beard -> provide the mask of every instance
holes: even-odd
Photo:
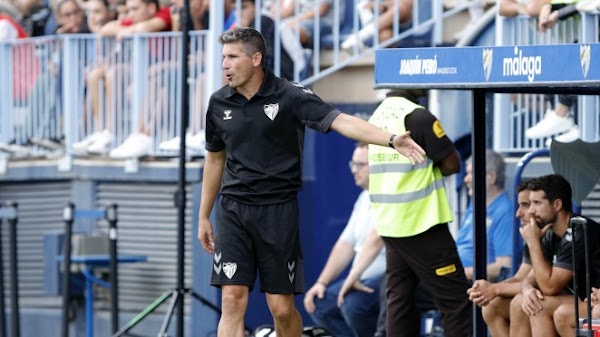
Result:
[[[553,224],[556,220],[556,214],[553,214],[549,217],[544,217],[546,218],[540,217],[535,217],[536,224],[537,224],[539,228],[543,228],[547,225],[552,223]]]

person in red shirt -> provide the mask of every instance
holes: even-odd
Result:
[[[101,28],[100,34],[104,36],[115,36],[121,38],[128,34],[135,33],[142,33],[153,32],[170,31],[172,26],[170,11],[168,7],[159,8],[158,0],[126,0],[128,15],[127,19],[111,21]]]
[[[105,120],[103,131],[101,123],[96,123],[96,130],[85,138],[73,144],[73,149],[77,151],[84,151],[97,154],[107,154],[113,145],[114,137],[111,131],[113,118],[111,114],[112,100],[112,88],[115,82],[114,77],[117,67],[121,71],[129,65],[119,64],[106,68],[103,64],[91,70],[87,77],[87,83],[92,104],[92,113],[95,120]],[[160,8],[157,0],[127,0],[126,4],[128,13],[127,18],[108,22],[101,28],[99,34],[108,37],[116,37],[119,41],[129,34],[170,31],[172,27],[170,11],[168,7]],[[142,122],[139,132],[132,133],[127,139],[123,145],[130,143],[140,144],[142,155],[149,151],[152,145],[152,140]],[[104,96],[105,116],[101,116],[100,107],[100,99],[102,80],[106,87],[104,91]],[[117,151],[115,158],[120,158]]]
[[[10,0],[6,1],[0,1],[0,42],[26,38],[30,36],[28,29],[25,28],[23,24],[24,19],[33,13],[41,4],[40,0]],[[26,99],[30,90],[33,86],[39,70],[36,61],[33,57],[34,53],[34,46],[30,44],[19,44],[12,48],[14,57],[13,70],[13,98],[17,101],[22,101]],[[27,60],[32,63],[28,65]]]

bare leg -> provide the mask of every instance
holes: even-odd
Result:
[[[573,297],[566,295],[560,296],[545,296],[543,301],[541,301],[542,305],[542,310],[534,315],[530,317],[532,336],[545,337],[559,336],[554,325],[553,317],[554,313],[560,305],[571,303],[573,302]]]
[[[394,24],[394,19],[395,15],[398,15],[401,24],[409,22],[412,18],[413,1],[398,1],[397,8],[394,0],[390,0],[388,3],[388,10],[387,10],[380,14],[379,19],[378,30],[387,29],[385,28],[391,29]],[[395,14],[394,8],[396,8],[397,14]]]
[[[100,84],[104,77],[104,68],[102,65],[91,70],[88,74],[86,80],[88,88],[90,95],[92,115],[94,124],[94,131],[100,131],[101,122],[100,109]]]
[[[247,286],[235,285],[222,285],[222,315],[219,322],[217,335],[220,337],[244,337],[244,317],[247,307],[248,301],[249,289]]]
[[[571,299],[571,303],[568,302],[561,305],[555,310],[553,317],[554,322],[556,329],[561,337],[575,337],[575,318],[574,305]],[[579,301],[579,316],[582,318],[586,317],[587,313],[587,308],[585,302]]]
[[[570,107],[566,105],[559,102],[558,101],[555,107],[555,113],[559,116],[564,117],[568,117],[569,114],[571,109]]]
[[[531,337],[531,329],[529,317],[522,309],[521,303],[522,295],[518,294],[512,299],[510,306],[510,337]]]
[[[482,308],[483,317],[493,337],[508,337],[510,329],[510,305],[512,298],[497,297],[488,304]]]
[[[277,336],[301,337],[302,329],[302,320],[300,315],[294,305],[294,298],[293,294],[269,294],[268,292],[266,296],[268,305],[274,320],[274,324]]]

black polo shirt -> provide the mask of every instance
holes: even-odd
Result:
[[[270,70],[265,70],[265,76],[259,91],[249,100],[227,85],[211,95],[206,116],[206,150],[214,152],[226,150],[226,160],[221,190],[221,194],[242,203],[264,205],[280,203],[294,199],[302,187],[301,168],[305,125],[322,133],[327,133],[334,119],[340,114],[339,110],[324,102],[310,90],[302,86],[277,77]]]
[[[557,236],[552,230],[548,230],[542,238],[541,244],[542,252],[546,261],[554,267],[566,269],[577,273],[579,293],[580,300],[586,298],[585,283],[585,248],[582,230],[576,230],[574,241],[572,236],[569,231],[562,237]],[[596,287],[600,286],[600,226],[596,222],[586,217],[588,225],[588,251],[590,264],[589,267],[592,286]],[[525,244],[523,255],[523,263],[531,265],[531,261],[529,249]],[[572,281],[563,292],[563,294],[573,294]],[[575,241],[575,255],[576,267],[573,269],[573,258],[572,245]]]

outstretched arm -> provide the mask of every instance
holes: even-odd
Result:
[[[351,116],[342,112],[333,121],[331,128],[346,137],[354,140],[376,145],[384,146],[388,146],[392,133],[381,129],[357,117]],[[423,163],[425,152],[410,136],[410,132],[405,132],[404,134],[395,136],[392,143],[395,149],[401,154],[409,159],[413,163]]]

